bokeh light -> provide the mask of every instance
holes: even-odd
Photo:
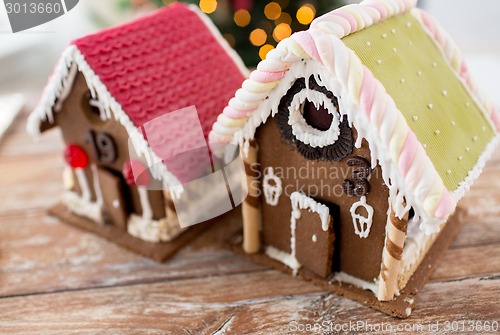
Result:
[[[290,14],[285,12],[282,12],[279,18],[275,20],[276,25],[278,25],[281,23],[285,23],[289,25],[293,24],[292,23],[292,18]]]
[[[266,17],[270,20],[274,20],[280,17],[281,13],[281,7],[278,3],[274,2],[271,2],[265,6],[264,13]]]
[[[249,12],[247,10],[243,9],[240,9],[236,11],[234,15],[234,21],[238,27],[245,27],[249,24],[251,20],[251,16]]]
[[[267,44],[263,46],[262,46],[259,51],[259,55],[261,59],[265,59],[265,58],[270,51],[274,49],[273,45]]]
[[[305,4],[298,9],[296,15],[297,19],[301,24],[306,25],[310,24],[313,20],[315,18],[316,12],[315,7],[310,4]]]
[[[267,40],[267,33],[262,29],[259,28],[254,30],[250,33],[250,42],[255,46],[260,46],[264,44]]]
[[[286,38],[290,37],[292,30],[290,26],[288,24],[284,23],[281,23],[277,25],[273,32],[273,38],[278,42]]]
[[[209,14],[214,12],[217,8],[217,1],[215,0],[200,0],[199,6],[201,10],[205,13]]]

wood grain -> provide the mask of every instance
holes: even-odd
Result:
[[[45,215],[46,208],[58,202],[62,188],[60,175],[62,167],[61,145],[57,131],[50,132],[34,145],[24,131],[25,115],[18,120],[0,145],[0,333],[7,334],[227,334],[302,334],[293,326],[321,324],[343,325],[363,321],[373,325],[384,323],[394,328],[403,322],[348,300],[329,294],[306,282],[250,262],[227,250],[224,243],[242,226],[238,219],[222,219],[167,263],[160,264],[133,254],[89,233],[73,228]],[[427,327],[433,322],[441,322],[441,330],[432,334],[445,334],[443,322],[467,320],[500,321],[500,217],[500,153],[498,150],[480,178],[462,203],[470,210],[464,228],[438,267],[431,280],[417,297],[417,307],[405,324]],[[428,334],[426,327],[422,330],[393,332],[397,334]],[[491,334],[495,332],[466,331],[459,334]],[[305,334],[330,334],[325,330],[301,332]],[[363,329],[355,334],[372,333]],[[388,331],[373,332],[384,335]]]

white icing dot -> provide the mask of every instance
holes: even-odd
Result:
[[[432,65],[432,67],[436,68],[438,66],[437,62],[433,62]]]
[[[447,97],[446,96],[448,95],[448,91],[447,90],[443,90],[442,92],[443,96]]]
[[[430,105],[429,103],[427,107],[431,110],[432,110],[434,106],[433,106],[432,102]]]
[[[394,28],[392,28],[391,31],[392,34],[395,34],[396,33],[396,29]]]
[[[441,133],[440,130],[436,130],[435,133],[437,135],[439,135]]]
[[[393,48],[393,52],[396,53],[397,52],[397,48]]]
[[[422,76],[423,74],[423,73],[420,69],[417,73],[418,76]]]
[[[313,242],[317,242],[317,237],[314,233],[312,236],[312,240]]]
[[[454,126],[456,126],[456,121],[451,121],[451,125]]]
[[[378,65],[382,64],[382,60],[377,60],[377,62],[376,60],[377,64],[380,64]]]
[[[458,159],[460,161],[464,160],[463,159],[463,156],[459,156]]]
[[[406,24],[408,28],[409,26],[409,29],[412,25],[412,24],[409,20]]]
[[[404,84],[405,84],[406,80],[403,78],[402,80],[401,78],[401,83]]]
[[[470,152],[470,147],[466,147],[466,151],[469,152]]]
[[[413,119],[414,121],[418,121],[418,116],[416,115],[412,117],[414,118]]]
[[[411,41],[408,42],[409,46],[413,46],[413,41],[409,40]]]
[[[452,171],[453,170],[448,170],[445,172],[449,175],[451,175]]]
[[[423,148],[426,149],[427,147],[427,145],[425,144],[423,144]]]
[[[382,38],[385,39],[386,39],[388,35],[384,33],[383,35],[382,33]]]
[[[484,125],[482,128],[483,131],[486,131],[487,129],[486,125],[485,127]]]
[[[120,207],[120,203],[119,200],[116,199],[112,201],[112,204],[114,208],[118,208]]]
[[[409,307],[407,307],[405,311],[406,315],[406,316],[410,316],[412,311],[413,310]]]
[[[478,140],[478,136],[474,136],[473,139],[474,143],[475,142]]]
[[[371,46],[371,42],[368,41],[366,44],[368,47]]]
[[[465,106],[468,108],[471,106],[470,102],[466,102]]]

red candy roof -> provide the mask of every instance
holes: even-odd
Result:
[[[190,106],[195,105],[199,115],[205,139],[216,119],[245,79],[241,69],[225,48],[219,42],[214,34],[200,16],[186,5],[177,3],[128,24],[106,30],[74,41],[73,43],[83,55],[86,61],[132,121],[138,127],[162,115]]]

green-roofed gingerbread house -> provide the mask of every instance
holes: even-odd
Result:
[[[250,195],[243,204],[244,237],[243,250],[257,259],[264,260],[374,307],[400,317],[408,316],[414,306],[413,296],[425,283],[436,260],[456,234],[460,222],[457,204],[480,174],[498,141],[499,115],[493,106],[476,91],[459,50],[438,24],[410,0],[367,0],[358,5],[350,5],[317,18],[307,32],[300,32],[281,42],[254,71],[219,117],[210,134],[212,149],[220,154],[226,143],[240,144],[245,160]]]

